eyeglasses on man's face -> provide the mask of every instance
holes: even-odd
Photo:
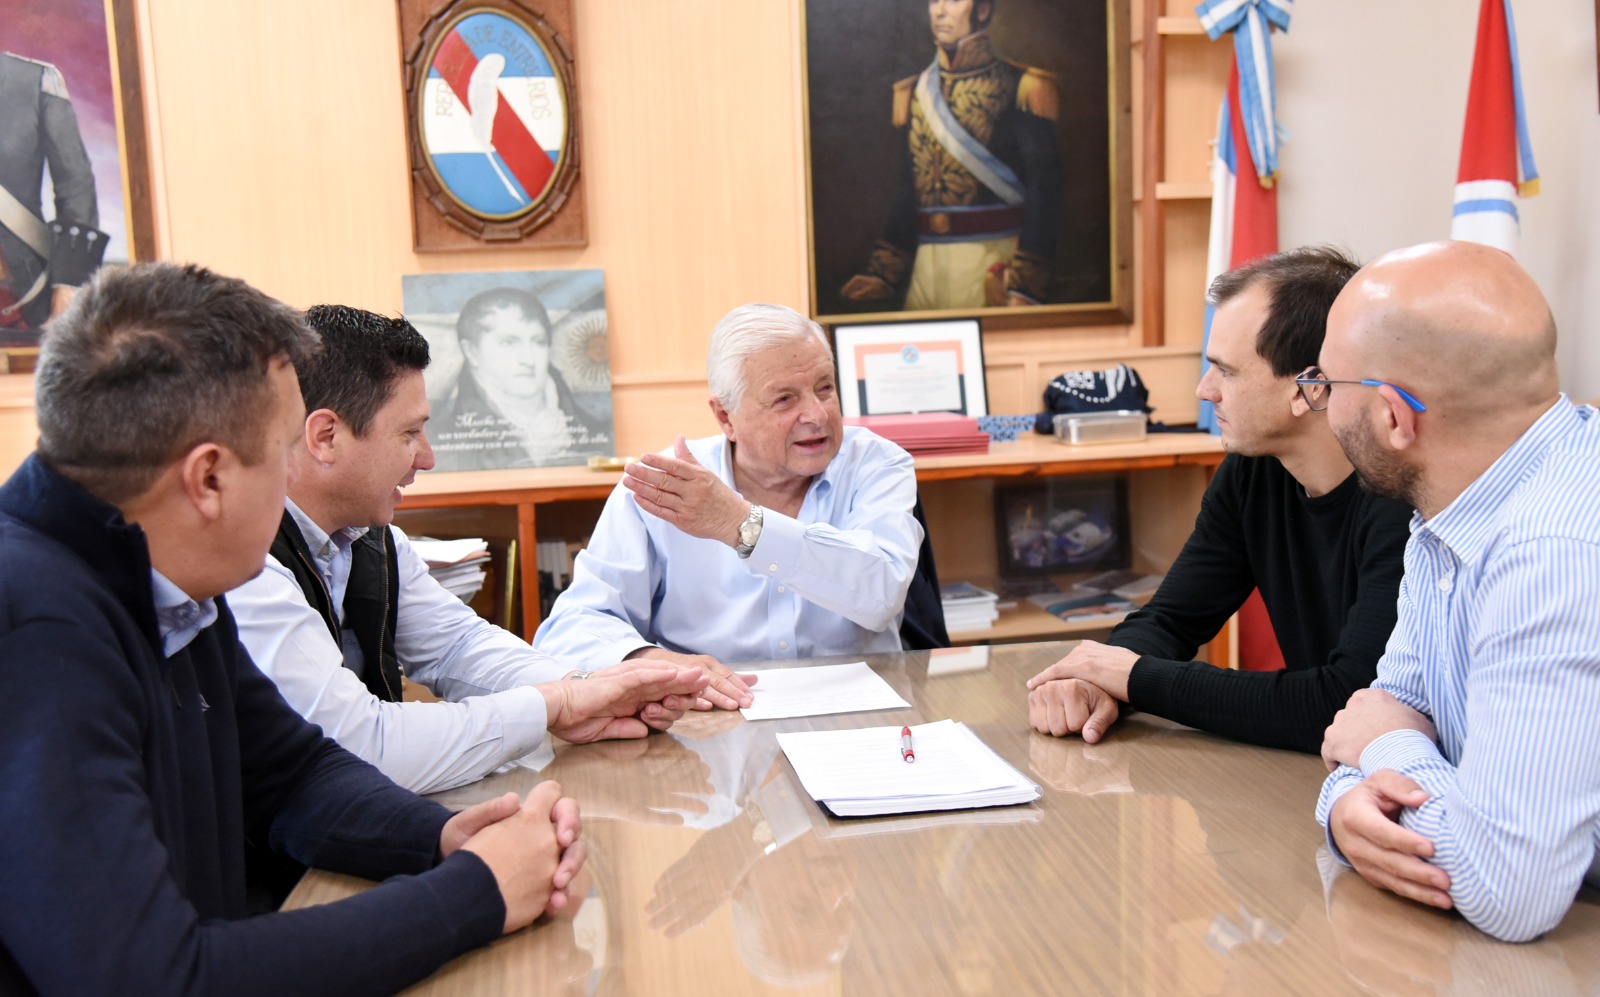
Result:
[[[1296,377],[1295,382],[1307,404],[1314,411],[1326,410],[1333,384],[1348,384],[1373,387],[1386,386],[1394,390],[1414,412],[1426,412],[1426,405],[1404,389],[1392,383],[1373,379],[1349,380],[1328,379],[1319,366],[1312,365]]]

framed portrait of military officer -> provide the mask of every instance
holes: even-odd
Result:
[[[1131,134],[1126,0],[803,0],[808,195],[813,313],[822,321],[1047,314],[1052,323],[1127,321],[1131,316]]]
[[[133,3],[121,0],[5,0],[0,37],[0,263],[0,372],[29,368],[44,323],[64,308],[71,295],[101,264],[152,258],[154,248]]]

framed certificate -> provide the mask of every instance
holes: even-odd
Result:
[[[843,414],[847,417],[874,415],[952,412],[974,417],[988,415],[979,321],[975,319],[834,326],[833,331]]]

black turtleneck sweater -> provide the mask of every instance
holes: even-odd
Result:
[[[1141,654],[1128,680],[1131,707],[1240,741],[1310,752],[1319,751],[1325,729],[1353,692],[1370,684],[1396,618],[1396,601],[1412,510],[1401,502],[1364,493],[1353,474],[1332,491],[1312,499],[1275,457],[1226,456],[1205,494],[1194,531],[1152,601],[1113,630],[1107,642]],[[1234,671],[1191,660],[1256,588],[1260,589],[1287,667],[1275,672]]]

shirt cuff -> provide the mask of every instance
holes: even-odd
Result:
[[[791,569],[799,562],[804,541],[805,527],[795,519],[769,509],[764,510],[762,532],[747,562],[752,573],[775,577]]]
[[[1441,759],[1437,745],[1422,732],[1409,728],[1403,728],[1383,734],[1368,744],[1361,754],[1360,767],[1363,775],[1369,775],[1381,769],[1390,769],[1404,774],[1417,763]]]
[[[1361,783],[1362,777],[1358,771],[1347,766],[1342,766],[1333,773],[1328,776],[1320,793],[1315,819],[1324,827],[1326,844],[1332,857],[1345,866],[1351,867],[1351,863],[1345,858],[1335,842],[1331,827],[1331,812],[1337,802],[1347,793]]]
[[[1172,702],[1178,674],[1176,669],[1166,666],[1166,662],[1140,654],[1132,667],[1127,678],[1127,705],[1134,709],[1159,712],[1164,704]]]
[[[532,751],[548,738],[548,722],[547,705],[543,694],[536,686],[525,686],[494,694],[494,700],[501,713],[504,753],[505,757],[518,757]]]

